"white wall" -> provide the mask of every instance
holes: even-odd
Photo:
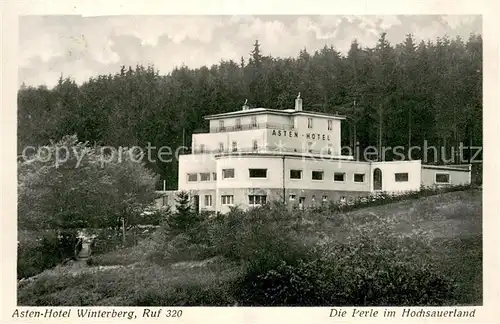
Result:
[[[286,159],[285,164],[286,189],[293,189],[339,190],[343,191],[370,191],[370,164],[365,162],[349,161],[321,160],[305,159],[298,158],[294,159]],[[290,179],[290,169],[298,170],[302,170],[302,180]],[[312,171],[324,171],[324,180],[312,180]],[[345,182],[338,182],[334,181],[334,172],[341,172],[345,173]],[[360,183],[354,182],[354,173],[365,174],[364,182]]]
[[[436,184],[435,179],[435,174],[440,173],[449,174],[450,183],[447,185],[463,185],[470,184],[470,176],[471,174],[469,170],[456,170],[444,168],[442,169],[435,168],[423,166],[421,172],[421,184],[426,187],[441,186],[446,186],[443,184]]]
[[[378,168],[382,171],[382,191],[391,192],[396,192],[414,190],[419,190],[421,183],[421,160],[416,160],[414,161],[402,161],[380,162],[373,162],[371,166],[372,188],[373,190],[373,174],[375,169]],[[408,173],[408,182],[395,182],[395,173]]]
[[[187,173],[198,173],[198,181],[199,179],[199,173],[206,172],[216,172],[216,160],[212,154],[193,154],[191,155],[180,155],[179,158],[178,189],[181,190],[206,190],[215,189],[216,183],[213,179],[212,173],[211,176],[210,181],[187,182]]]
[[[421,185],[434,181],[434,174],[440,171],[434,170],[422,169],[420,161],[367,162],[315,159],[285,156],[283,173],[283,157],[277,154],[261,155],[234,155],[220,156],[216,159],[212,154],[199,154],[195,155],[181,155],[179,166],[179,190],[187,190],[200,195],[200,207],[203,208],[205,193],[212,195],[213,210],[228,211],[228,206],[221,205],[221,194],[234,195],[235,204],[244,203],[248,197],[249,192],[257,190],[282,190],[284,181],[285,190],[300,190],[361,193],[373,191],[373,172],[378,167],[382,172],[383,191],[390,192],[398,192],[412,190],[419,190]],[[449,171],[452,184],[468,183],[470,173],[462,171]],[[208,171],[211,175],[210,181],[187,182],[187,173],[200,173]],[[267,178],[261,179],[249,178],[249,168],[258,168],[267,169]],[[234,178],[228,179],[222,179],[222,169],[234,169]],[[395,182],[395,173],[408,173],[408,182]],[[302,170],[302,179],[290,179],[290,173],[291,169],[296,170]],[[312,171],[323,171],[323,180],[312,180]],[[343,182],[334,181],[334,172],[346,173]],[[365,174],[363,183],[354,182],[354,173]],[[212,179],[214,171],[217,175],[217,180]]]
[[[282,157],[242,156],[225,156],[227,157],[222,157],[217,160],[217,185],[219,189],[228,188],[282,188]],[[267,169],[267,179],[257,179],[249,177],[249,168],[258,168]],[[222,179],[222,169],[234,169],[235,175],[234,179]]]
[[[155,200],[155,204],[156,208],[160,209],[164,207],[170,207],[172,211],[174,211],[176,202],[175,199],[178,191],[168,190],[170,191],[156,191],[157,194],[163,195]]]
[[[237,141],[239,147],[246,148],[252,147],[252,140],[257,139],[260,141],[267,141],[272,147],[280,144],[291,150],[297,149],[299,152],[308,148],[311,142],[313,152],[323,150],[327,152],[330,147],[333,156],[340,156],[341,144],[341,119],[310,115],[279,115],[262,112],[263,113],[253,115],[257,120],[258,124],[269,123],[270,129],[265,129],[245,130],[193,135],[193,149],[199,149],[200,145],[204,144],[207,150],[214,150],[218,149],[219,142],[223,142],[226,146],[231,145],[232,141]],[[231,127],[236,125],[236,119],[240,119],[243,128],[251,123],[252,115],[221,118],[209,121],[211,130],[219,127],[219,121],[223,119],[225,127]],[[313,121],[312,128],[308,128],[308,120],[311,117]],[[265,136],[256,136],[254,132],[265,132]],[[332,122],[332,129],[328,130],[328,121]]]
[[[253,146],[253,141],[258,140],[258,145],[262,146],[264,145],[266,129],[254,129],[252,130],[246,130],[230,132],[211,133],[201,134],[193,134],[192,137],[193,148],[198,151],[201,144],[204,144],[207,151],[215,151],[219,149],[219,144],[220,142],[224,143],[224,150],[232,150],[232,142],[236,140],[238,149],[251,149]]]
[[[303,142],[297,144],[296,140],[289,144],[293,147],[306,147],[307,142],[313,142],[313,150],[319,150],[328,147],[328,144],[332,144],[334,155],[340,155],[341,141],[341,120],[332,118],[315,116],[315,117],[304,115],[299,115],[294,117],[295,121],[294,124],[296,129],[299,133],[299,139]],[[312,128],[308,128],[308,119],[313,118]],[[328,130],[328,120],[332,120],[332,130]],[[281,139],[279,136],[277,139]]]

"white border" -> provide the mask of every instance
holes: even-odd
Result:
[[[2,310],[0,323],[31,322],[33,320],[15,321],[9,316],[16,305],[16,264],[15,260],[16,206],[16,123],[17,61],[19,57],[17,53],[18,14],[80,14],[86,16],[133,14],[277,14],[407,14],[483,14],[484,64],[484,122],[484,175],[483,193],[484,225],[484,276],[484,307],[477,307],[476,318],[466,322],[485,323],[499,323],[498,306],[500,302],[498,283],[499,264],[498,257],[499,235],[499,208],[496,202],[498,195],[498,159],[497,152],[499,133],[498,122],[498,16],[499,2],[494,0],[473,0],[393,1],[387,0],[371,1],[359,0],[322,2],[316,1],[291,2],[287,0],[264,1],[206,0],[187,0],[175,3],[164,1],[97,1],[93,0],[79,1],[18,1],[2,2],[2,109],[1,127],[3,155],[1,165],[2,192],[0,196],[2,209],[1,225],[2,259]],[[329,308],[213,308],[191,307],[184,309],[184,315],[176,323],[266,323],[270,322],[301,323],[344,322],[353,320],[349,318],[344,319],[328,318]],[[461,322],[458,318],[431,319],[431,322]],[[386,323],[387,319],[379,318],[362,321]],[[419,321],[427,323],[426,319],[402,319],[411,322]],[[157,323],[157,321],[141,319],[141,323]],[[58,320],[35,321],[53,323]],[[87,322],[104,323],[95,319]]]

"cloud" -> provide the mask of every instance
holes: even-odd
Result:
[[[91,76],[118,72],[120,65],[152,64],[166,75],[173,67],[185,64],[194,68],[218,63],[222,59],[232,59],[238,62],[241,56],[247,59],[255,39],[259,40],[263,54],[284,57],[296,57],[300,49],[307,48],[309,52],[331,45],[345,54],[355,38],[363,46],[373,46],[382,32],[387,32],[387,38],[392,44],[403,42],[405,34],[413,33],[417,39],[434,39],[445,34],[467,37],[470,32],[480,32],[480,17],[476,16],[288,16],[248,16],[121,16],[99,17],[61,16],[31,16],[21,17],[19,25],[19,46],[20,60],[19,81],[32,85],[45,84],[54,85],[61,72],[81,83]]]
[[[299,31],[306,33],[311,32],[315,35],[316,39],[322,40],[334,38],[338,32],[337,28],[343,20],[339,17],[321,17],[318,22],[316,22],[306,17],[300,17],[297,22],[297,27]]]
[[[468,15],[446,15],[441,17],[442,20],[452,29],[456,29],[461,26],[465,25],[469,25],[473,23],[475,20],[479,18],[478,16]]]

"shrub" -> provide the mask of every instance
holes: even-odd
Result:
[[[355,197],[349,201],[343,202],[332,202],[309,208],[309,210],[315,213],[321,213],[325,211],[336,213],[341,212],[346,212],[366,207],[384,205],[400,201],[415,199],[450,192],[462,191],[476,188],[476,186],[471,184],[472,185],[459,185],[439,187],[434,186],[430,187],[421,186],[420,190],[412,191],[408,191],[397,193],[377,192],[364,196]]]
[[[156,248],[156,244],[154,243],[152,239],[146,239],[141,241],[135,246],[119,249],[103,254],[94,255],[88,259],[88,265],[100,266],[121,265],[128,265],[136,263],[142,261],[146,260],[149,253]]]
[[[247,274],[240,284],[241,289],[239,297],[239,304],[246,306],[326,306],[330,305],[343,306],[381,306],[385,305],[398,306],[429,306],[448,305],[453,302],[449,299],[453,292],[454,286],[452,281],[444,275],[427,266],[417,267],[409,263],[400,263],[393,260],[381,259],[374,255],[363,255],[363,259],[358,257],[355,262],[337,264],[333,259],[319,259],[308,262],[301,261],[293,265],[283,262],[275,268],[261,273]],[[375,258],[379,262],[373,262]]]
[[[209,267],[192,269],[186,275],[186,269],[174,269],[145,263],[133,267],[129,266],[116,269],[103,269],[90,272],[72,273],[71,269],[61,269],[57,271],[49,271],[30,283],[18,288],[18,304],[25,306],[125,306],[198,306],[202,305],[219,306],[233,305],[235,301],[231,288],[234,281],[239,274],[239,269],[229,265],[213,265],[213,268]]]
[[[74,257],[75,247],[78,241],[76,231],[70,230],[58,231],[30,232],[30,236],[20,242],[18,246],[18,254],[17,273],[18,279],[34,276],[46,269],[52,268],[66,259]]]
[[[389,305],[393,306],[414,305],[447,305],[455,303],[455,283],[445,273],[433,266],[434,260],[429,256],[434,254],[433,232],[418,230],[402,234],[395,229],[399,221],[394,217],[381,217],[373,214],[374,219],[368,222],[355,223],[346,223],[350,228],[350,232],[340,242],[334,238],[327,237],[315,245],[310,255],[321,256],[313,260],[305,258],[290,262],[286,259],[273,266],[248,271],[238,284],[238,297],[240,305],[251,306],[263,305],[270,306],[325,306],[334,304],[340,306],[374,306]]]
[[[210,248],[203,244],[197,243],[193,243],[190,237],[185,234],[179,234],[170,239],[166,239],[156,244],[154,249],[149,253],[147,259],[152,262],[162,265],[170,264],[175,262],[195,260],[202,260],[213,255]]]
[[[273,268],[283,260],[289,263],[293,263],[299,260],[314,258],[311,254],[311,246],[301,240],[297,225],[302,218],[296,217],[298,213],[292,214],[284,209],[274,205],[267,205],[262,207],[249,210],[245,212],[238,210],[233,210],[226,215],[213,219],[209,231],[209,237],[215,253],[242,263],[247,266],[250,272]]]

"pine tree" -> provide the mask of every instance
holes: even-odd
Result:
[[[169,218],[167,222],[170,230],[175,234],[183,233],[187,233],[189,236],[189,231],[193,229],[200,221],[199,215],[195,212],[194,212],[190,201],[189,192],[182,191],[177,193],[176,202],[176,211]]]

